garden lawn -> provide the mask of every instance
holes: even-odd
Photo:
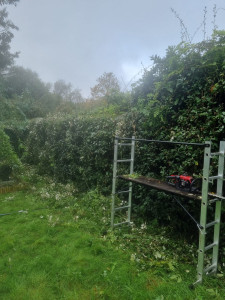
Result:
[[[210,278],[205,281],[205,285],[199,286],[194,290],[190,290],[189,286],[195,279],[195,266],[188,263],[178,263],[175,258],[176,252],[170,258],[158,250],[150,257],[146,254],[142,260],[141,254],[147,251],[161,246],[156,237],[152,238],[146,230],[144,235],[135,229],[131,230],[126,229],[113,232],[109,232],[109,216],[110,198],[104,197],[95,192],[90,192],[85,195],[73,197],[69,196],[68,206],[65,205],[65,198],[60,206],[60,193],[52,195],[59,200],[59,205],[55,204],[50,207],[52,187],[48,193],[49,203],[44,196],[43,187],[37,187],[32,191],[22,191],[0,195],[0,214],[9,213],[13,214],[0,216],[0,230],[1,234],[0,251],[0,299],[14,300],[51,299],[134,299],[153,299],[157,300],[172,299],[225,299],[224,278]],[[143,250],[139,254],[142,243]]]

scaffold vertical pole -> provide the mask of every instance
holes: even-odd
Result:
[[[113,173],[112,190],[112,199],[111,216],[111,227],[113,230],[114,224],[115,206],[116,188],[117,170],[117,166],[118,150],[118,140],[119,139],[115,138],[114,143],[114,152],[113,169]]]
[[[215,214],[214,236],[214,241],[213,239],[214,245],[213,250],[212,265],[215,265],[215,272],[217,271],[218,261],[219,244],[220,232],[221,215],[222,203],[221,199],[218,199],[218,201],[216,201]],[[218,167],[217,191],[216,194],[217,196],[221,196],[222,197],[223,190],[224,170],[224,165],[225,145],[225,141],[221,141],[220,143]]]
[[[201,283],[202,282],[204,266],[205,247],[206,229],[207,214],[208,204],[208,200],[209,178],[210,165],[211,149],[211,142],[207,141],[209,142],[204,142],[210,146],[206,147],[205,146],[204,155],[203,173],[202,186],[202,190],[201,211],[200,218],[199,239],[198,260],[197,271],[197,280],[195,284]]]
[[[135,147],[135,138],[133,135],[132,137],[131,150],[131,154],[130,171],[130,175],[132,175],[134,171],[134,163]],[[129,190],[128,207],[128,222],[132,221],[131,220],[131,215],[132,199],[132,182],[129,182]]]

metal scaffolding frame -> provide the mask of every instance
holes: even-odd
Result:
[[[197,267],[197,279],[194,285],[202,283],[204,275],[215,274],[218,268],[218,258],[219,248],[220,230],[221,218],[222,200],[225,200],[223,193],[224,169],[225,145],[225,141],[220,142],[219,152],[211,153],[211,141],[207,141],[204,143],[192,143],[178,142],[154,140],[142,139],[136,139],[133,135],[132,138],[119,137],[117,136],[114,141],[114,154],[113,171],[112,194],[111,221],[111,228],[113,229],[118,226],[131,223],[132,190],[132,183],[145,184],[140,180],[135,180],[131,177],[134,171],[135,142],[159,143],[163,144],[182,145],[189,145],[204,148],[203,176],[202,179],[202,195],[195,198],[201,200],[200,223],[196,222],[198,224],[199,234],[198,262]],[[130,163],[130,172],[126,178],[118,175],[118,163]],[[123,194],[128,193],[128,201],[127,205],[115,207],[115,201],[119,194]],[[118,150],[122,147],[130,147],[131,151],[130,158],[118,159]],[[210,176],[210,166],[212,158],[218,158],[218,174],[215,176]],[[117,211],[127,210],[127,220],[115,224],[115,215]],[[122,178],[130,182],[127,190],[117,191],[117,179]],[[215,215],[213,221],[207,222],[208,205],[215,204]],[[206,237],[207,231],[211,226],[214,229],[213,240],[212,244],[206,245]],[[212,251],[212,260],[210,265],[205,265],[205,253],[211,249]],[[217,190],[215,194],[209,192],[209,183],[212,183],[215,179],[217,182]],[[189,193],[179,196],[188,197],[194,197]],[[156,188],[154,185],[146,184],[152,188]],[[160,191],[160,184],[156,187]],[[166,191],[163,188],[161,190]]]

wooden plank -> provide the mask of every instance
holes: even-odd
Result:
[[[172,194],[180,196],[187,198],[196,200],[200,200],[202,199],[201,195],[195,194],[190,193],[182,190],[177,189],[174,187],[170,185],[169,185],[165,182],[161,181],[157,179],[141,176],[134,178],[128,176],[130,175],[122,175],[118,177],[120,178],[127,181],[131,181],[131,182],[147,186],[151,188],[156,189],[163,192]]]

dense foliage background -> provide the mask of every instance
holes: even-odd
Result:
[[[115,135],[130,137],[135,134],[136,138],[196,142],[212,141],[214,150],[218,151],[219,141],[224,139],[225,109],[224,105],[225,83],[225,31],[214,31],[211,38],[195,44],[183,42],[176,46],[169,46],[164,57],[152,56],[153,67],[149,71],[145,70],[144,74],[133,86],[131,92],[124,92],[120,90],[119,82],[113,73],[105,73],[97,79],[97,84],[91,89],[92,99],[84,99],[78,90],[73,90],[71,85],[60,80],[52,86],[41,81],[35,72],[14,65],[13,60],[16,56],[8,51],[5,55],[9,58],[2,69],[0,76],[0,123],[4,130],[0,135],[5,138],[6,133],[9,137],[13,148],[23,163],[35,165],[39,173],[53,176],[58,181],[65,182],[74,181],[81,189],[90,189],[96,186],[106,193],[110,193],[112,176],[113,146],[113,139]],[[203,151],[189,146],[167,147],[154,144],[136,143],[135,172],[140,174],[153,176],[162,179],[175,172],[182,173],[186,172],[197,177],[201,176]],[[135,187],[135,204],[134,209],[139,217],[155,219],[163,222],[172,221],[180,227],[182,222],[186,227],[186,218],[179,218],[179,214],[183,215],[175,205],[171,205],[172,198],[140,187]],[[198,204],[189,202],[187,206],[198,219],[199,211]],[[4,29],[8,32],[8,47],[13,36],[9,33],[17,27],[10,23],[11,25]],[[6,12],[0,15],[0,19],[5,20],[7,16]],[[215,162],[212,166],[212,171],[216,172],[217,166]],[[122,155],[126,157],[129,153],[125,151]],[[124,168],[119,172],[126,173]],[[11,169],[11,160],[8,165]]]

